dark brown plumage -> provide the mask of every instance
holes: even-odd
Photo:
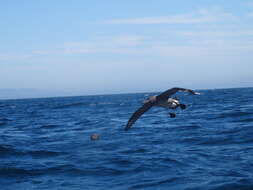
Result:
[[[153,106],[158,106],[162,107],[176,109],[179,105],[182,109],[182,106],[185,110],[185,105],[179,103],[179,101],[175,99],[169,97],[179,91],[186,92],[188,92],[194,95],[200,94],[190,89],[180,88],[174,87],[176,88],[173,88],[169,89],[157,96],[153,96],[144,101],[144,105],[134,112],[128,121],[127,126],[126,124],[125,130],[127,130],[131,128],[131,127],[141,116],[143,114],[147,111]]]

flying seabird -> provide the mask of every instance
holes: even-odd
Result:
[[[141,115],[145,113],[147,111],[153,106],[156,106],[166,108],[175,109],[178,107],[182,108],[180,109],[185,109],[186,107],[186,105],[180,103],[178,99],[169,97],[179,91],[185,92],[189,92],[189,93],[194,95],[198,95],[201,94],[190,89],[180,88],[176,87],[167,90],[159,95],[149,97],[148,99],[144,100],[143,105],[143,106],[138,109],[138,110],[134,112],[128,121],[127,126],[126,124],[125,130],[127,130],[135,123],[137,119],[141,117]],[[170,117],[174,117],[177,115],[174,113],[170,113]]]

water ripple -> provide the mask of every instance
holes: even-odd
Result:
[[[107,189],[116,190],[141,189],[154,190],[152,189],[199,190],[253,190],[252,174],[253,168],[253,96],[253,88],[240,89],[203,90],[201,96],[191,96],[179,94],[178,97],[188,106],[186,110],[174,110],[177,114],[177,118],[169,118],[167,111],[161,108],[151,109],[136,122],[132,129],[126,132],[123,129],[128,119],[135,110],[140,106],[142,101],[148,95],[142,94],[130,94],[99,96],[14,100],[0,100],[0,183],[1,189],[96,189],[100,190]],[[93,132],[101,135],[99,140],[90,142],[90,136]]]

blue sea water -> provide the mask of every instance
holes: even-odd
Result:
[[[132,129],[126,132],[123,129],[132,113],[140,106],[142,102],[149,94],[132,94],[54,98],[13,100],[0,100],[0,189],[7,190],[17,189],[21,190],[36,189],[116,190],[140,189],[155,190],[253,190],[253,88],[202,90],[200,96],[191,96],[182,92],[177,97],[189,107],[185,110],[176,110],[177,118],[168,117],[168,110],[161,108],[153,108],[143,115],[135,124]],[[100,139],[96,141],[91,141],[89,136],[93,133],[100,133]]]

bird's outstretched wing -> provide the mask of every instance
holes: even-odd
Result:
[[[125,130],[127,130],[135,123],[137,119],[141,117],[142,113],[143,114],[151,108],[154,104],[153,102],[149,102],[147,103],[146,103],[136,111],[134,112],[128,121],[127,126],[126,124]]]
[[[170,88],[172,89],[167,90],[164,92],[157,96],[157,100],[160,101],[158,100],[163,100],[167,99],[172,95],[179,91],[186,92],[188,92],[194,95],[198,95],[201,94],[190,89],[180,88],[176,87],[174,88]]]

